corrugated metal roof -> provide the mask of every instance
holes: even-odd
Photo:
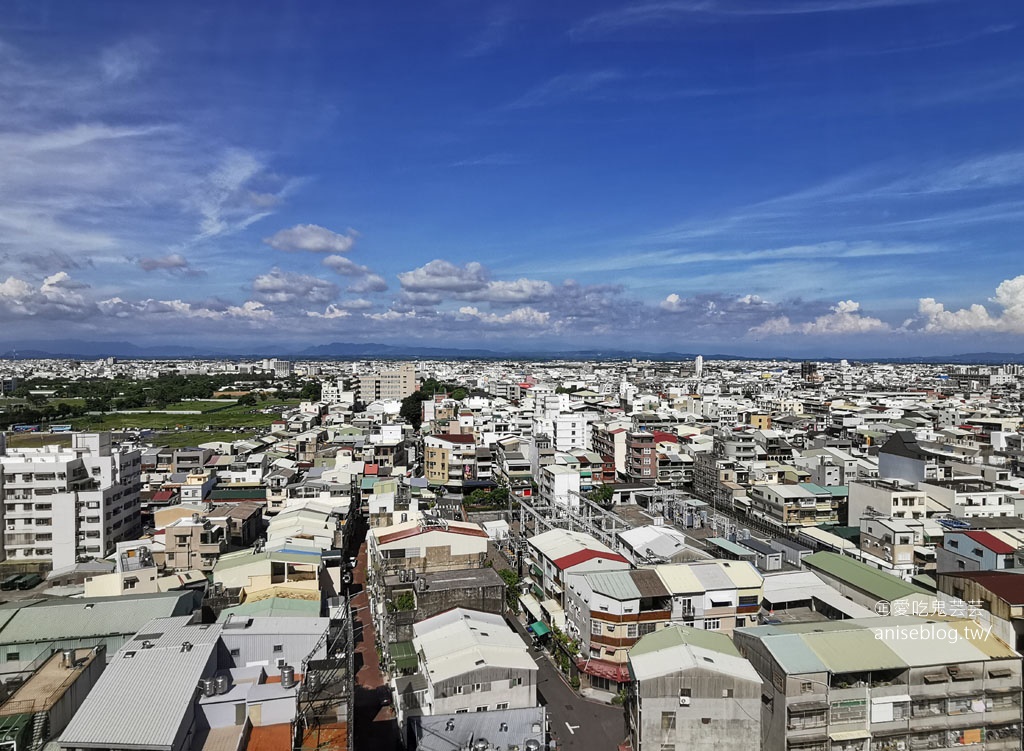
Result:
[[[808,646],[828,667],[831,672],[842,673],[906,667],[907,662],[898,655],[883,641],[876,639],[873,630],[861,629],[838,632],[806,633],[802,637]],[[933,656],[935,652],[934,644],[929,646]],[[901,653],[904,642],[900,641]]]
[[[717,562],[712,562],[692,565],[692,570],[705,591],[712,590],[732,589],[736,586],[729,577],[722,569]]]
[[[843,581],[880,600],[891,601],[912,595],[931,595],[926,590],[906,582],[896,576],[884,572],[843,555],[827,552],[818,552],[803,558],[803,563],[813,570],[817,570]]]
[[[119,634],[133,634],[153,619],[190,613],[193,608],[193,592],[177,591],[132,597],[90,598],[62,600],[31,601],[30,606],[20,608],[0,629],[0,644],[35,643],[71,638],[102,637]]]
[[[585,575],[588,583],[594,592],[599,593],[620,601],[640,599],[641,593],[634,582],[630,571],[591,572]]]
[[[220,627],[213,624],[203,631],[197,626],[186,627],[189,617],[172,619],[159,619],[146,628],[162,628],[162,635],[151,639],[153,647],[143,649],[140,642],[129,643],[115,655],[61,736],[62,744],[72,747],[135,747],[171,749],[195,696],[199,679],[213,674],[216,667],[216,649]],[[186,641],[193,646],[184,651],[181,644]]]
[[[628,572],[641,596],[645,598],[664,597],[670,594],[662,581],[655,571],[648,569],[636,569]]]
[[[683,564],[666,564],[653,567],[653,569],[661,579],[668,591],[673,594],[689,594],[703,592],[705,588],[698,579],[689,565]]]

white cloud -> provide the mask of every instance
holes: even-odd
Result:
[[[891,326],[877,318],[862,315],[859,302],[851,300],[837,302],[831,309],[830,313],[822,315],[810,321],[799,323],[792,322],[788,316],[778,316],[751,328],[748,333],[756,337],[773,336],[787,334],[799,334],[811,336],[864,334],[890,332]]]
[[[207,175],[193,197],[194,204],[201,217],[199,239],[207,239],[239,231],[271,214],[253,203],[251,186],[256,179],[267,171],[265,165],[252,154],[240,149],[229,149],[223,156],[219,165]]]
[[[264,238],[263,242],[273,248],[282,251],[297,251],[339,253],[348,252],[353,246],[358,235],[354,230],[349,229],[346,234],[340,234],[314,224],[300,224],[288,229],[281,230],[269,237]]]
[[[556,288],[550,282],[523,278],[513,281],[491,281],[480,289],[458,294],[459,298],[475,301],[485,301],[497,303],[517,303],[538,301],[547,299],[555,294]]]
[[[343,300],[340,304],[341,307],[347,310],[364,310],[372,308],[374,304],[370,301],[362,298]]]
[[[189,260],[179,253],[172,253],[164,256],[139,258],[136,262],[139,268],[147,272],[162,270],[174,273],[180,273],[188,275],[199,275],[202,273],[191,267]]]
[[[144,39],[134,39],[122,42],[104,50],[100,57],[100,67],[104,80],[109,83],[131,82],[152,65],[157,51],[152,43]]]
[[[385,279],[378,274],[370,273],[347,288],[348,292],[359,294],[378,292],[384,291],[388,289],[388,285]]]
[[[371,270],[366,266],[357,264],[347,257],[338,255],[330,255],[323,259],[323,265],[339,274],[347,276],[362,276],[368,274]]]
[[[488,324],[529,326],[533,327],[544,326],[549,322],[550,314],[544,311],[540,311],[530,306],[521,307],[502,315],[484,312],[473,306],[463,306],[458,309],[458,315],[464,318],[475,319]]]
[[[324,312],[312,311],[307,311],[306,316],[314,318],[327,319],[334,319],[348,317],[352,314],[347,310],[345,310],[334,304],[328,304]]]
[[[925,319],[922,331],[932,333],[1000,332],[1018,334],[1024,333],[1024,274],[1004,281],[998,285],[994,297],[989,300],[1002,309],[1002,313],[993,314],[984,305],[976,303],[960,310],[947,310],[944,304],[937,301],[933,298],[923,298],[919,300],[918,311]]]
[[[316,303],[326,303],[332,301],[338,294],[338,286],[328,281],[315,276],[286,272],[274,267],[269,273],[255,277],[252,284],[253,291],[260,300],[271,303],[288,303],[296,301],[304,301]]]
[[[468,292],[480,289],[487,284],[487,271],[479,262],[469,262],[462,268],[446,260],[436,259],[416,269],[397,274],[403,289],[413,292]]]

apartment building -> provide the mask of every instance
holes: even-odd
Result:
[[[379,570],[382,576],[404,570],[419,574],[482,567],[487,553],[488,535],[478,524],[445,520],[434,517],[425,517],[394,525],[371,529],[367,535],[368,559],[373,570]]]
[[[581,654],[578,666],[593,687],[615,691],[628,681],[627,651],[643,636],[674,623],[729,634],[737,627],[754,624],[760,606],[763,577],[750,563],[736,561],[710,560],[684,564],[665,564],[642,569],[568,574],[565,579],[567,587],[565,597],[566,633],[580,642]]]
[[[631,425],[630,420],[613,420],[593,423],[591,427],[591,446],[594,451],[603,456],[611,456],[616,472],[624,475],[626,471],[626,462],[627,450],[626,437]]]
[[[968,519],[982,517],[1012,517],[1017,515],[1017,506],[1022,500],[1019,492],[1005,488],[979,478],[954,478],[945,480],[924,481],[919,484],[919,488],[935,501],[948,510],[951,515],[960,519]]]
[[[1005,751],[1021,748],[1021,655],[967,618],[935,619],[910,616],[891,616],[824,623],[762,626],[735,632],[734,643],[763,679],[762,748],[792,751],[869,751],[943,749],[980,744],[986,749]]]
[[[653,483],[657,478],[658,466],[656,452],[655,433],[643,431],[629,431],[626,435],[626,456],[625,477],[628,482],[645,483]]]
[[[881,478],[854,481],[849,484],[848,509],[848,523],[857,526],[865,516],[876,514],[897,519],[923,519],[927,513],[928,494],[914,483],[896,478]]]
[[[381,371],[377,373],[362,375],[359,379],[359,399],[364,405],[376,401],[399,401],[410,395],[417,390],[415,364],[403,364],[394,369]]]
[[[581,479],[579,470],[568,466],[557,464],[551,464],[540,468],[538,479],[538,496],[541,502],[552,506],[570,509],[578,509],[580,504],[579,496],[581,489]]]
[[[4,528],[3,555],[7,560],[38,561],[57,569],[73,566],[77,561],[111,554],[118,540],[133,539],[141,532],[139,500],[141,455],[137,449],[127,450],[112,445],[109,433],[74,433],[70,449],[55,445],[38,448],[7,449],[0,438],[0,496]]]
[[[415,625],[413,643],[423,681],[396,692],[399,699],[399,722],[412,715],[456,714],[535,707],[537,703],[537,686],[538,666],[523,641],[505,622],[502,616],[459,608],[455,608]]]
[[[826,488],[808,483],[801,484],[753,485],[748,489],[748,496],[752,513],[774,521],[783,527],[790,530],[806,526],[814,526],[826,523],[837,523],[839,519],[839,498]]]
[[[587,533],[556,528],[527,539],[527,545],[524,557],[524,574],[529,584],[528,592],[519,597],[525,611],[536,621],[540,621],[565,629],[564,596],[566,578],[569,574],[587,571],[603,571],[626,570],[631,567],[628,560]]]
[[[626,704],[629,745],[632,751],[686,751],[690,749],[714,748],[723,751],[746,751],[761,748],[761,678],[751,664],[742,657],[727,635],[679,626],[674,626],[645,636],[628,651],[631,681]]]
[[[424,476],[431,485],[438,486],[461,487],[463,483],[476,478],[476,443],[473,434],[447,434],[443,435],[426,436],[423,441],[424,463]]]

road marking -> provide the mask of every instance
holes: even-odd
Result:
[[[574,735],[574,733],[575,729],[579,729],[581,726],[579,725],[573,726],[568,723],[568,721],[565,722],[565,723],[568,730],[569,730],[570,734]]]

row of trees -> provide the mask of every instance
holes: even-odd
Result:
[[[460,401],[466,398],[468,392],[466,388],[458,384],[439,381],[431,377],[424,380],[420,387],[419,391],[414,392],[401,401],[400,416],[412,425],[415,430],[419,430],[422,422],[422,402],[432,399],[438,394],[447,394],[450,398]]]

